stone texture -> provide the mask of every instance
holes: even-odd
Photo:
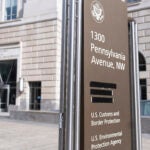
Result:
[[[138,12],[138,16],[146,16],[150,14],[150,9],[144,9],[146,10],[142,10]]]
[[[150,134],[142,134],[142,150],[149,150],[150,148]]]
[[[144,30],[140,30],[139,32],[138,30],[138,37],[145,36],[145,31]]]
[[[19,43],[22,41],[22,50],[20,46],[19,51],[19,52],[22,58],[21,69],[23,79],[24,77],[25,84],[32,81],[41,81],[42,85],[41,89],[42,88],[46,89],[47,87],[42,83],[44,82],[48,82],[49,86],[50,87],[54,89],[54,92],[49,94],[42,91],[42,95],[41,95],[44,99],[51,100],[55,101],[59,96],[59,89],[57,93],[56,85],[57,87],[56,80],[60,86],[59,80],[60,74],[60,57],[58,58],[60,55],[61,28],[61,24],[60,21],[56,20],[47,20],[47,21],[31,23],[29,24],[25,24],[12,27],[0,28],[0,44]],[[21,101],[21,99],[27,98],[26,102],[20,102],[20,107],[23,111],[28,109],[29,93],[25,91],[29,90],[30,89],[25,87],[24,92],[22,95],[18,95]],[[49,108],[53,108],[50,105]],[[41,102],[42,104],[42,99]]]
[[[140,44],[149,43],[150,41],[150,36],[145,36],[147,37],[141,37],[139,38],[139,42]]]
[[[48,111],[45,110],[43,112],[35,111],[16,111],[14,110],[10,111],[10,116],[9,116],[11,119],[20,120],[28,121],[41,122],[54,124],[58,124],[59,120],[59,113],[55,111],[56,112],[49,111],[51,109],[46,110]]]
[[[150,25],[150,23],[142,23],[144,24],[139,24],[138,26],[138,30],[144,30],[149,29]]]
[[[135,18],[135,21],[140,24],[144,23],[145,19],[144,21],[144,17],[139,17]]]
[[[150,16],[148,15],[149,16],[145,16],[145,22],[150,22]]]
[[[27,121],[19,121],[15,120],[5,119],[0,118],[0,122],[1,126],[0,131],[0,150],[58,150],[58,125],[54,124],[42,123]]]
[[[139,44],[138,46],[140,47],[138,47],[140,51],[144,51],[146,48],[145,44]]]

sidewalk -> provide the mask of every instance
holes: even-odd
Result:
[[[58,125],[54,124],[48,124],[36,122],[22,121],[13,120],[5,118],[0,118],[0,150],[58,150]],[[150,134],[142,134],[142,150],[150,150]]]
[[[150,134],[142,134],[142,150],[150,150]]]
[[[35,122],[22,121],[18,121],[14,120],[0,118],[0,150],[58,150],[58,126],[54,124],[47,124]]]

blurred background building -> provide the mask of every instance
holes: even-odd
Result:
[[[0,110],[1,114],[4,112],[9,112],[10,117],[21,119],[39,119],[43,120],[50,116],[52,121],[56,122],[58,118],[60,95],[60,72],[61,50],[61,24],[62,0],[0,0]],[[150,116],[150,0],[128,0],[128,16],[132,18],[137,22],[138,28],[138,42],[140,78],[140,88],[141,110],[141,116]]]
[[[136,21],[138,30],[138,42],[139,60],[139,68],[140,72],[139,77],[140,75],[139,83],[140,81],[140,91],[141,107],[142,125],[143,131],[146,130],[146,132],[150,132],[149,126],[148,126],[150,123],[149,115],[150,117],[150,1],[148,0],[128,0],[128,16],[132,18]]]
[[[57,115],[59,110],[59,106],[60,78],[60,69],[61,29],[61,0],[0,0],[0,112],[10,112],[10,116],[14,118],[22,119],[23,118],[30,119],[34,117],[42,115],[41,118],[44,118],[45,115],[53,116]],[[55,120],[55,116],[52,120],[56,121]]]

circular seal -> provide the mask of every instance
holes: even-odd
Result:
[[[92,17],[94,20],[95,21],[98,23],[102,23],[104,20],[104,11],[103,7],[99,1],[98,0],[94,0],[93,2],[92,0],[91,7],[91,13]]]

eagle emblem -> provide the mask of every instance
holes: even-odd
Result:
[[[91,4],[91,13],[94,20],[98,23],[99,23],[103,22],[104,18],[104,10],[102,6],[98,0],[94,0]]]

